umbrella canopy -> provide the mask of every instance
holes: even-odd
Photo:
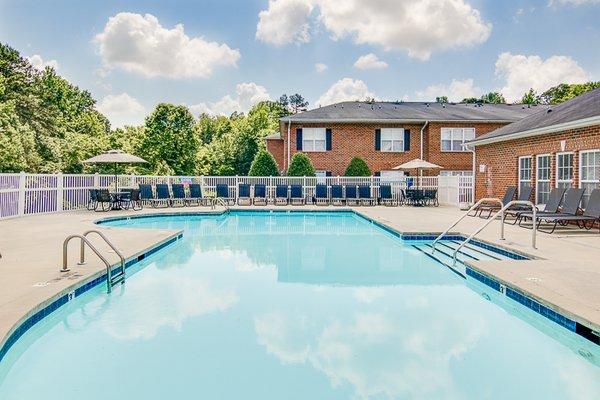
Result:
[[[109,150],[104,153],[82,161],[82,163],[89,164],[114,164],[115,186],[115,192],[118,192],[118,183],[117,168],[117,164],[127,164],[144,163],[148,163],[147,161],[139,157],[126,153],[121,150]]]
[[[424,169],[440,169],[443,167],[418,158],[392,168],[394,170],[406,170],[415,169],[419,170]]]

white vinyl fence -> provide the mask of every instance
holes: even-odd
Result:
[[[237,198],[237,189],[239,184],[266,184],[269,197],[274,197],[276,184],[301,184],[304,188],[305,199],[313,196],[316,184],[371,185],[373,197],[378,197],[380,184],[390,184],[394,197],[400,197],[402,188],[413,187],[438,190],[438,197],[440,204],[457,205],[462,202],[472,203],[472,176],[447,176],[407,177],[392,181],[377,177],[257,177],[235,176],[156,176],[118,175],[118,188],[136,188],[139,184],[176,183],[200,183],[205,191],[214,191],[216,184],[224,183],[228,185],[231,197]],[[85,208],[89,198],[89,188],[115,188],[115,175],[89,174],[36,174],[18,173],[16,174],[0,174],[0,219],[18,216],[74,210]]]

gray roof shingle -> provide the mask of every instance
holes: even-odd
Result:
[[[484,142],[508,140],[514,135],[538,129],[547,128],[550,130],[554,126],[600,116],[600,88],[598,88],[583,94],[575,98],[560,104],[551,106],[548,109],[537,112],[521,120],[505,126],[481,136],[469,143],[477,145],[480,142]],[[539,134],[544,134],[543,129]]]
[[[416,122],[435,121],[487,121],[510,122],[517,121],[542,109],[546,110],[546,106],[534,106],[530,107],[521,105],[497,104],[482,104],[448,103],[444,104],[438,103],[414,102],[376,102],[372,103],[353,101],[355,102],[342,102],[281,118],[282,122],[287,122],[289,118],[293,122],[387,122],[404,121]]]

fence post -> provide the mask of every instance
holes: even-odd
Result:
[[[239,182],[239,178],[237,174],[235,177],[235,199],[236,205],[238,202],[238,194]]]
[[[99,186],[99,174],[97,171],[94,175],[94,184],[93,182],[94,188],[98,188]]]
[[[22,171],[21,170],[19,177],[19,184],[18,205],[18,215],[22,217],[25,213],[25,200],[26,178],[26,173]]]
[[[135,187],[136,179],[135,181],[135,176],[136,175],[132,174],[130,176],[130,187],[133,188]]]
[[[64,198],[63,187],[63,175],[60,171],[57,175],[56,196],[56,209],[58,212],[63,211],[63,202]]]

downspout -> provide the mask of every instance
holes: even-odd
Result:
[[[475,202],[475,197],[476,193],[475,187],[476,189],[476,154],[474,145],[473,147],[466,145],[465,146],[466,149],[472,152],[472,178],[471,197],[473,205]]]
[[[428,124],[428,121],[426,120],[423,126],[420,131],[420,159],[423,160],[424,160],[424,131]],[[421,178],[422,177],[423,171],[421,170],[419,170],[419,174]]]
[[[291,117],[289,117],[288,120],[287,139],[287,164],[285,170],[287,171],[288,167],[289,169],[290,159],[290,154],[291,146],[290,148],[291,132]]]

